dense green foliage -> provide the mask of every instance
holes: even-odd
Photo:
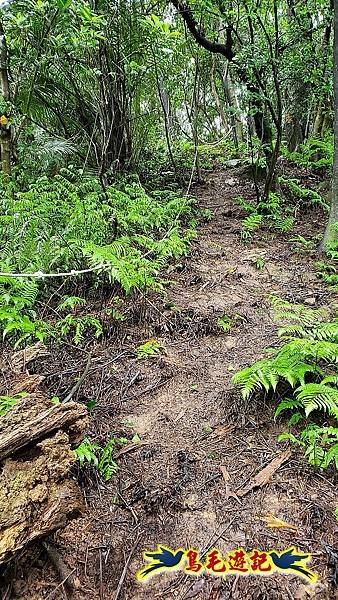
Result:
[[[120,438],[112,437],[103,447],[96,443],[91,442],[88,438],[84,438],[80,445],[75,449],[75,453],[81,466],[88,464],[96,467],[99,473],[104,479],[105,481],[109,481],[118,470],[118,466],[113,457],[113,453],[116,447],[127,444],[129,439],[122,437]]]
[[[150,290],[161,289],[162,285],[159,273],[167,260],[180,257],[188,252],[190,243],[194,238],[197,212],[192,198],[169,191],[155,191],[149,196],[137,180],[131,182],[123,181],[106,189],[104,195],[98,180],[92,176],[86,176],[73,169],[60,169],[59,174],[52,178],[43,177],[32,183],[26,191],[16,191],[14,183],[4,188],[1,196],[2,214],[0,218],[1,242],[1,253],[0,270],[5,273],[31,273],[36,276],[20,278],[0,276],[0,325],[4,336],[12,335],[20,340],[45,339],[50,336],[65,336],[74,330],[74,343],[80,343],[84,330],[93,326],[97,336],[101,335],[102,331],[99,321],[90,315],[75,318],[72,314],[64,315],[52,326],[37,318],[36,303],[48,293],[47,280],[41,275],[66,272],[71,277],[73,271],[90,270],[85,276],[88,284],[97,286],[108,280],[112,283],[117,283],[126,294],[136,289]],[[67,307],[64,303],[57,310],[62,312]],[[71,305],[68,300],[68,307],[72,310],[77,303]]]
[[[291,393],[291,398],[287,395],[279,404],[275,412],[276,417],[285,411],[293,412],[288,424],[293,425],[309,417],[317,414],[328,423],[338,421],[338,372],[337,368],[338,358],[338,318],[328,320],[328,312],[322,309],[309,309],[302,305],[293,305],[275,296],[272,301],[277,312],[275,316],[276,320],[283,320],[288,323],[278,328],[278,333],[281,339],[286,341],[281,348],[274,350],[271,357],[259,361],[235,374],[232,381],[241,389],[242,397],[246,399],[253,394],[263,390],[274,393],[284,382]],[[326,468],[334,461],[338,467],[338,427],[325,424],[320,426],[310,421],[297,439],[292,433],[283,434],[280,439],[289,439],[300,444],[307,449],[305,453],[310,463],[321,468]]]

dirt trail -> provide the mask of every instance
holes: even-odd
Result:
[[[115,370],[103,375],[99,389],[100,409],[94,418],[93,430],[103,433],[121,428],[121,422],[127,423],[145,444],[120,457],[118,475],[109,484],[97,483],[87,490],[88,516],[57,535],[58,548],[71,568],[76,568],[82,598],[114,600],[126,560],[129,566],[121,584],[119,599],[140,600],[160,598],[265,599],[306,598],[303,581],[295,576],[230,577],[225,581],[214,576],[182,578],[182,573],[156,576],[143,586],[136,581],[135,572],[143,565],[142,551],[155,549],[159,542],[173,548],[194,546],[202,551],[215,544],[223,553],[240,547],[283,550],[292,544],[314,555],[313,569],[321,574],[312,596],[323,599],[335,597],[328,583],[329,574],[324,544],[333,545],[338,526],[332,513],[338,501],[333,483],[320,473],[314,473],[295,449],[290,459],[273,475],[270,483],[240,499],[230,495],[238,490],[285,448],[276,438],[287,426],[273,421],[274,406],[262,399],[244,404],[230,381],[235,370],[265,355],[262,350],[278,341],[267,295],[276,293],[292,301],[325,304],[332,301],[332,294],[319,284],[311,267],[312,260],[292,253],[286,239],[295,233],[275,236],[264,230],[252,245],[244,246],[239,239],[240,212],[231,199],[238,195],[254,196],[251,183],[237,179],[237,173],[224,171],[209,176],[207,183],[196,190],[202,206],[214,211],[214,218],[201,228],[191,256],[168,275],[173,281],[165,299],[151,298],[143,307],[153,315],[147,333],[163,343],[168,351],[165,356],[139,361],[126,356],[116,362]],[[106,360],[134,344],[135,335],[145,340],[145,334],[131,329],[115,348],[105,347]],[[270,513],[296,526],[298,530],[270,529],[256,516]],[[308,213],[307,236],[316,235],[322,226],[319,212]],[[234,319],[234,325],[227,335],[217,328],[217,320],[225,313]],[[265,267],[257,270],[256,259],[259,255],[265,258]],[[219,466],[225,466],[230,477],[226,482]],[[93,381],[87,384],[87,395],[95,387]],[[102,358],[102,348],[97,348],[97,356]]]

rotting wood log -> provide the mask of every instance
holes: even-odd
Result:
[[[46,356],[50,354],[43,342],[40,341],[32,346],[27,347],[14,353],[11,357],[10,362],[11,367],[14,372],[18,374],[24,372],[28,364],[38,358]]]
[[[30,543],[43,538],[66,525],[70,519],[82,514],[84,508],[82,494],[75,482],[69,479],[71,469],[76,459],[75,455],[71,450],[68,435],[64,432],[59,431],[52,437],[37,444],[32,453],[24,460],[22,456],[18,459],[7,458],[2,466],[0,493],[0,564],[7,562]]]
[[[30,446],[61,430],[67,433],[72,445],[80,442],[88,425],[88,415],[86,407],[79,403],[71,401],[66,404],[54,404],[38,391],[20,399],[0,420],[0,461],[16,453],[26,446]]]
[[[31,393],[35,391],[41,384],[45,380],[44,376],[35,374],[31,375],[22,375],[15,380],[15,383],[12,383],[10,389],[8,393],[9,396],[15,396],[20,393],[23,392]]]

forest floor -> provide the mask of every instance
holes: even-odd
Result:
[[[288,428],[285,420],[274,421],[275,402],[261,396],[245,403],[230,381],[235,371],[264,356],[264,349],[279,343],[268,294],[274,293],[292,302],[325,307],[337,301],[336,295],[316,278],[314,264],[317,257],[293,252],[288,239],[298,234],[314,239],[323,229],[325,217],[319,208],[311,208],[300,216],[292,232],[282,234],[262,229],[248,246],[240,241],[241,210],[232,200],[237,196],[254,197],[253,184],[236,170],[220,170],[208,175],[205,183],[193,189],[200,205],[213,211],[213,220],[201,226],[190,256],[172,265],[166,275],[172,282],[167,288],[165,297],[155,294],[130,301],[130,319],[104,342],[87,340],[93,356],[91,370],[79,394],[79,400],[97,399],[97,404],[92,413],[90,437],[99,442],[110,432],[130,438],[136,433],[142,441],[118,457],[119,470],[112,480],[105,483],[89,468],[81,476],[87,507],[86,515],[55,535],[55,544],[67,566],[75,573],[79,599],[101,600],[208,599],[216,600],[237,599],[338,598],[330,582],[332,575],[325,546],[334,547],[337,541],[338,525],[333,513],[338,502],[334,479],[323,472],[313,470],[303,458],[301,451],[293,447],[291,456],[272,476],[267,485],[255,488],[242,497],[235,496],[258,472],[286,449],[286,443],[278,443],[277,436]],[[226,580],[209,574],[196,578],[180,572],[156,575],[146,583],[136,581],[136,572],[144,565],[142,551],[155,549],[160,542],[174,549],[193,547],[203,552],[215,546],[225,553],[240,548],[282,551],[291,545],[312,554],[311,568],[320,575],[313,587],[294,575],[250,576],[228,576]],[[38,546],[16,562],[9,599],[67,598],[42,548]],[[51,357],[38,359],[34,366],[35,372],[45,376],[49,395],[62,395],[84,369],[86,357],[81,350],[65,346]],[[142,360],[135,359],[134,347],[153,337],[166,347],[166,354]],[[271,514],[293,525],[294,529],[270,529],[259,516]],[[226,313],[235,322],[229,333],[221,332],[216,321]],[[264,257],[265,268],[257,269],[256,257]]]

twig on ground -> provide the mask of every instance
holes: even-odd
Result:
[[[130,561],[137,546],[139,542],[140,536],[140,532],[138,532],[135,542],[131,550],[127,559],[123,570],[121,574],[119,582],[114,599],[114,600],[118,600],[127,572]]]
[[[130,511],[134,519],[135,523],[135,525],[137,525],[139,524],[139,520],[133,508],[124,498],[118,490],[117,493],[117,494],[120,498],[124,504],[127,509],[128,510]]]
[[[63,560],[59,554],[55,546],[51,542],[43,541],[42,545],[46,551],[49,559],[62,582],[49,594],[48,599],[53,597],[56,591],[62,586],[65,591],[66,595],[72,600],[76,600],[77,596],[77,591],[74,580],[73,575],[75,571],[75,567],[72,571],[69,571]]]
[[[71,399],[78,390],[79,389],[88,373],[91,363],[91,353],[89,353],[88,356],[87,363],[85,369],[83,373],[70,391],[66,397],[62,402],[65,403],[71,400]]]
[[[140,442],[136,442],[124,447],[120,451],[115,454],[114,455],[114,459],[116,459],[123,455],[132,451],[136,450],[141,447],[149,444],[149,442],[145,441],[138,441]]]

